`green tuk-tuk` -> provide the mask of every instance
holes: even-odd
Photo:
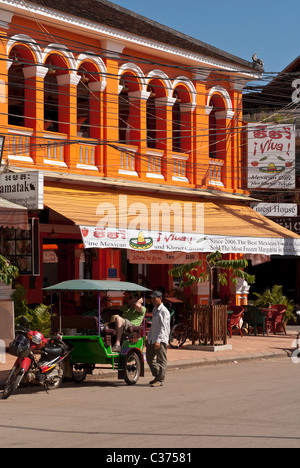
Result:
[[[134,283],[114,281],[86,280],[71,280],[43,289],[51,295],[51,305],[53,302],[53,294],[58,295],[59,314],[54,317],[52,305],[51,306],[51,333],[57,332],[62,333],[64,342],[72,347],[69,364],[66,370],[66,377],[72,377],[75,383],[82,383],[88,374],[92,374],[95,369],[104,368],[98,365],[106,366],[111,365],[113,370],[118,370],[118,378],[124,380],[129,385],[136,384],[140,376],[144,377],[144,357],[143,352],[145,344],[145,319],[142,327],[132,327],[123,338],[121,353],[113,353],[112,348],[116,331],[108,326],[109,319],[104,321],[101,315],[101,293],[116,292],[138,292],[144,294],[150,290]],[[98,312],[93,316],[64,315],[61,298],[61,292],[98,293]],[[111,313],[119,313],[112,309]]]

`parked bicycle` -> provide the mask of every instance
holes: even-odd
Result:
[[[193,338],[192,337],[192,336],[191,313],[189,318],[185,316],[179,316],[178,319],[178,323],[175,324],[171,329],[170,335],[169,342],[170,347],[174,349],[178,349],[182,347],[186,342],[187,340],[191,340]]]

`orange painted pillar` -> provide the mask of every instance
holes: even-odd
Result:
[[[194,184],[194,167],[195,153],[194,149],[193,128],[193,122],[194,118],[193,111],[193,107],[192,103],[184,103],[180,105],[181,115],[181,142],[182,152],[189,156],[186,162],[186,177],[193,186]]]
[[[225,176],[225,186],[228,191],[233,191],[234,185],[234,167],[232,159],[232,111],[223,111],[219,112],[216,112],[217,128],[217,149],[218,153],[225,156]]]
[[[102,81],[96,81],[89,84],[90,98],[90,138],[98,142],[96,149],[95,160],[95,164],[98,168],[101,176],[104,176],[103,159],[103,141],[104,137],[103,112],[103,94],[104,86]]]
[[[193,115],[193,126],[194,152],[192,162],[194,177],[194,184],[198,187],[207,187],[209,180],[209,114],[211,109],[206,107],[207,98],[206,81],[198,81],[198,79],[205,79],[209,73],[200,76],[198,76],[195,85],[197,93],[197,103],[196,110]]]
[[[104,174],[108,177],[118,177],[120,165],[121,156],[119,151],[110,145],[118,146],[119,137],[119,85],[118,74],[119,68],[118,61],[118,57],[109,56],[106,60],[107,76],[107,85],[104,94],[104,139],[106,143],[104,149]]]
[[[231,97],[234,107],[235,112],[235,116],[232,122],[232,160],[234,180],[234,184],[233,188],[235,192],[243,192],[242,187],[243,168],[242,159],[242,142],[243,120],[243,98],[241,90],[235,90],[231,92]]]
[[[131,127],[130,136],[130,143],[135,146],[138,146],[137,165],[136,169],[140,176],[141,180],[147,180],[146,175],[148,171],[147,142],[147,100],[151,94],[146,91],[138,91],[136,92],[129,93],[130,103],[130,114],[129,123]]]
[[[76,144],[72,143],[77,141],[77,86],[81,77],[74,73],[71,73],[63,75],[58,75],[57,79],[59,87],[59,132],[67,135],[70,143],[66,145],[64,153],[65,157],[65,162],[69,168],[75,168],[78,161],[77,155],[78,151],[78,148]]]
[[[157,137],[157,142],[156,149],[163,150],[165,154],[164,159],[163,157],[162,172],[166,181],[170,184],[172,183],[173,171],[173,161],[172,157],[173,143],[172,139],[173,135],[173,114],[172,109],[177,99],[170,97],[163,97],[155,100],[156,109]]]
[[[42,165],[45,156],[44,137],[44,79],[48,71],[47,67],[39,66],[32,66],[24,68],[25,88],[25,127],[32,128],[34,131],[30,146],[30,154],[37,165]]]
[[[0,105],[1,125],[0,129],[2,134],[7,134],[8,124],[8,63],[4,58],[7,57],[7,48],[8,34],[9,24],[12,18],[13,14],[12,12],[1,11],[1,23],[0,25],[1,29],[0,52],[0,56],[4,59],[0,61]],[[6,149],[3,153],[3,160],[8,156]],[[5,149],[8,148],[8,144],[6,141]],[[5,139],[8,139],[7,135]]]

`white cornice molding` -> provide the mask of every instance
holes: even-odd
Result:
[[[11,22],[14,15],[14,13],[12,12],[0,9],[0,27],[4,29],[9,29],[10,25]]]
[[[45,78],[49,70],[47,67],[39,66],[32,66],[28,67],[24,67],[23,69],[23,72],[25,79],[35,78],[39,77],[40,78]]]
[[[41,16],[44,21],[48,23],[53,19],[57,28],[59,22],[73,26],[82,30],[83,32],[87,30],[102,35],[108,36],[108,40],[114,40],[118,42],[122,41],[126,43],[134,44],[152,49],[172,55],[181,57],[188,61],[198,62],[213,69],[221,69],[224,71],[238,73],[243,76],[247,76],[248,81],[261,79],[262,73],[251,71],[246,68],[224,62],[185,50],[178,48],[156,41],[135,35],[94,22],[70,15],[38,5],[23,2],[23,0],[0,0],[0,6],[10,8],[16,13],[21,9],[23,16],[25,10],[32,20],[32,14]]]

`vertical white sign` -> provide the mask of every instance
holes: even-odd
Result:
[[[5,344],[6,343],[2,340],[0,340],[0,364],[5,364],[6,362]]]
[[[267,189],[294,189],[296,183],[295,160],[295,126],[287,124],[275,125],[253,124],[249,124],[248,131],[248,189],[258,188]]]

